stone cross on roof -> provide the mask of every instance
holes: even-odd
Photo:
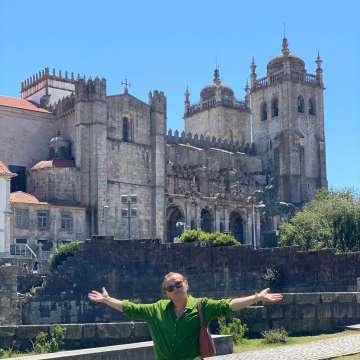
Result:
[[[129,80],[126,77],[125,80],[121,82],[121,85],[125,86],[124,87],[124,93],[127,94],[128,92],[128,88],[132,87],[131,86],[131,83],[127,81]]]

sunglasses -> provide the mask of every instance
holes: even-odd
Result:
[[[182,287],[183,285],[183,280],[175,282],[173,285],[170,285],[168,286],[164,289],[168,292],[172,292],[176,289],[178,289]]]

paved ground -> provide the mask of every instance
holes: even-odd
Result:
[[[298,345],[292,345],[276,348],[256,351],[252,351],[236,354],[212,357],[211,359],[226,360],[316,360],[333,358],[339,356],[360,353],[360,334],[356,334],[354,335],[349,335],[332,339],[322,340],[310,343]]]

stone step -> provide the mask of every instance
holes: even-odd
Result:
[[[351,325],[345,326],[342,328],[348,330],[360,331],[360,324],[355,324]]]
[[[93,348],[65,351],[36,355],[14,357],[14,359],[21,360],[42,360],[46,359],[51,360],[55,359],[60,360],[111,360],[116,359],[139,360],[154,360],[153,345],[153,341],[149,341],[145,342],[142,342],[104,347]],[[231,354],[233,351],[233,340],[231,335],[212,335],[215,343],[218,355],[222,355]]]

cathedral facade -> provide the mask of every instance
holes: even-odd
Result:
[[[215,70],[212,83],[202,89],[199,102],[191,103],[188,88],[184,95],[184,132],[167,130],[166,97],[162,91],[150,91],[147,104],[131,95],[126,87],[123,94],[107,96],[105,79],[89,79],[71,74],[50,72],[47,68],[21,84],[21,100],[0,96],[0,159],[16,177],[12,178],[12,193],[21,191],[50,206],[63,208],[65,213],[76,208],[84,222],[81,232],[74,232],[73,237],[84,238],[94,234],[113,235],[118,239],[139,239],[158,238],[165,242],[172,242],[184,229],[197,228],[207,231],[231,232],[242,243],[261,246],[262,223],[254,193],[264,188],[271,177],[275,179],[278,200],[300,205],[312,199],[317,188],[327,187],[325,152],[323,94],[324,89],[320,56],[316,61],[316,74],[308,74],[303,60],[290,52],[284,38],[281,53],[268,63],[266,76],[258,79],[254,60],[251,65],[250,86],[246,86],[244,100],[236,98],[233,90],[221,82],[219,69]]]

